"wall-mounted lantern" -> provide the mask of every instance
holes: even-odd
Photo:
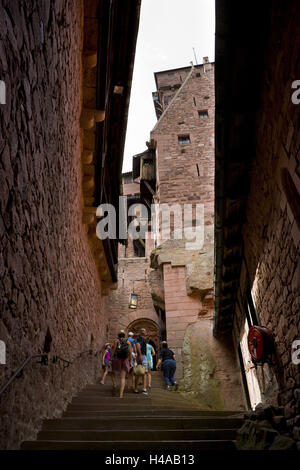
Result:
[[[137,294],[132,293],[130,294],[129,303],[129,308],[136,309],[137,307],[138,302],[138,298]]]

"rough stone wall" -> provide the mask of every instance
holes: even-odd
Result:
[[[186,67],[178,69],[172,70],[165,72],[160,72],[156,73],[157,87],[160,91],[161,90],[165,87],[173,87],[178,84],[182,84],[190,72],[190,67]]]
[[[102,310],[101,288],[96,269],[82,224],[81,187],[81,143],[79,126],[81,77],[82,7],[80,0],[52,1],[2,1],[0,3],[0,51],[1,77],[7,86],[7,104],[0,107],[1,119],[0,150],[1,154],[0,175],[0,202],[1,206],[0,227],[1,253],[0,257],[1,293],[0,339],[6,342],[7,350],[7,365],[0,365],[1,385],[6,381],[28,355],[43,352],[46,333],[49,328],[52,339],[50,352],[71,360],[76,358],[80,352],[103,347],[106,323]],[[90,359],[85,355],[65,370],[61,364],[43,366],[32,363],[25,370],[24,377],[13,382],[1,398],[1,448],[17,448],[22,440],[33,438],[43,418],[56,416],[63,410],[73,394],[94,378],[99,358],[94,356]],[[41,20],[44,28],[44,44],[41,30]]]
[[[113,341],[116,337],[118,330],[123,329],[127,330],[127,327],[135,320],[146,318],[151,320],[158,324],[158,316],[154,308],[150,292],[149,278],[150,270],[148,258],[119,258],[118,283],[115,290],[111,290],[109,294],[105,299],[105,310],[106,314],[109,319],[109,335],[108,340]],[[132,292],[138,295],[138,307],[134,309],[129,308],[129,297]]]
[[[176,378],[182,378],[181,390],[197,398],[203,409],[219,410],[224,409],[244,409],[244,404],[240,382],[239,368],[234,355],[232,342],[228,339],[216,340],[212,335],[213,321],[213,299],[211,294],[195,297],[188,295],[186,280],[186,266],[173,266],[164,263],[163,268],[165,299],[167,338],[169,346],[175,353],[177,363]]]
[[[163,270],[165,305],[166,317],[167,339],[169,346],[174,352],[177,358],[177,375],[179,379],[183,376],[182,351],[184,338],[188,325],[197,321],[202,308],[202,304],[201,300],[187,295],[186,286],[186,268],[183,266],[173,267],[169,264],[163,264]],[[212,318],[212,309],[208,313]]]
[[[203,409],[218,410],[244,410],[245,406],[243,394],[240,384],[240,377],[239,366],[236,360],[231,338],[215,339],[212,333],[213,325],[209,314],[199,317],[194,323],[189,324],[185,332],[183,344],[184,376],[184,390],[187,394],[197,398]]]
[[[118,245],[118,257],[121,258],[134,258],[135,256],[133,242],[131,238],[128,238],[127,242],[127,246],[120,243]]]
[[[266,67],[262,89],[262,104],[257,120],[257,148],[251,174],[251,191],[248,199],[247,220],[243,230],[245,250],[245,257],[254,299],[258,315],[262,324],[270,328],[274,337],[276,350],[274,371],[279,385],[278,403],[284,407],[284,415],[290,428],[297,422],[295,416],[300,415],[300,366],[292,363],[292,344],[295,339],[300,339],[300,273],[299,269],[300,253],[299,247],[300,233],[296,219],[299,215],[288,201],[286,188],[282,185],[281,170],[287,169],[296,189],[291,198],[294,202],[299,201],[300,185],[300,173],[299,144],[300,140],[299,119],[300,105],[293,104],[291,98],[293,92],[292,81],[299,79],[299,47],[292,47],[299,23],[299,10],[297,2],[290,2],[288,8],[283,9],[278,5],[272,10],[270,40],[266,54]],[[244,275],[241,279],[241,294],[245,292],[247,285]],[[241,317],[236,317],[236,331],[240,330]],[[299,437],[299,426],[294,433]]]

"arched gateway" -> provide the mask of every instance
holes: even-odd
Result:
[[[150,339],[150,343],[154,347],[156,354],[153,358],[153,370],[156,370],[157,354],[159,350],[159,328],[157,323],[150,319],[144,318],[140,318],[130,323],[127,328],[127,332],[133,331],[135,339],[139,336],[139,332],[141,328],[145,328],[147,332],[147,335]]]
[[[145,328],[150,339],[155,345],[157,350],[159,343],[159,328],[157,323],[150,319],[145,318],[141,318],[136,320],[135,320],[128,325],[126,329],[128,332],[131,331],[134,333],[135,337],[137,337],[141,328]]]

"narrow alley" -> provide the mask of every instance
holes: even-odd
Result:
[[[300,12],[299,1],[169,0],[0,0],[0,451],[47,450],[95,450],[107,452],[145,451],[191,452],[199,457],[202,451],[252,451],[300,451]],[[135,147],[127,156],[127,143],[132,127]],[[128,377],[133,380],[131,391],[121,389]],[[140,148],[141,124],[148,127]],[[143,93],[137,105],[135,90]]]

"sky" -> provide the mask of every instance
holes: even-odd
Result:
[[[196,63],[193,49],[194,47],[198,63],[203,63],[203,57],[208,56],[210,61],[214,61],[215,21],[214,0],[142,0],[141,13],[134,68],[125,147],[123,165],[123,172],[132,171],[132,156],[145,150],[146,146],[145,142],[149,140],[150,132],[157,122],[152,99],[152,92],[156,90],[154,78],[154,73],[163,70],[188,66],[191,62]]]

